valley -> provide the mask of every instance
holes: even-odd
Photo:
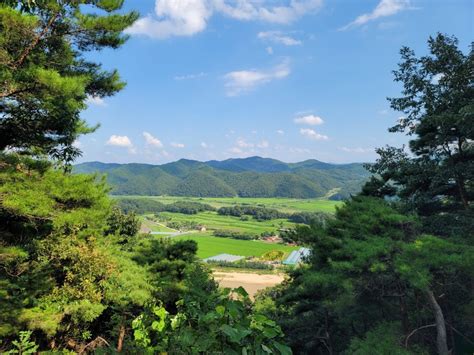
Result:
[[[200,260],[225,254],[242,257],[240,261],[234,263],[226,262],[211,263],[213,267],[226,270],[253,271],[257,270],[261,273],[274,273],[283,268],[282,262],[286,260],[291,252],[299,250],[301,246],[284,236],[298,225],[303,225],[313,218],[326,218],[335,212],[336,207],[343,202],[317,199],[216,197],[146,196],[114,196],[117,205],[125,211],[138,214],[141,224],[141,232],[147,234],[152,238],[169,238],[174,241],[191,240],[197,243],[197,255]]]

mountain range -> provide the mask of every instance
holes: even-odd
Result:
[[[277,197],[306,198],[325,197],[333,199],[342,199],[359,191],[362,185],[370,175],[362,163],[340,164],[331,164],[312,159],[294,163],[286,163],[275,159],[256,157],[229,159],[222,161],[213,160],[204,162],[182,159],[175,162],[159,165],[133,163],[125,164],[93,162],[82,163],[74,166],[73,171],[77,173],[97,173],[106,174],[108,183],[112,186],[112,194],[119,195],[162,195],[208,197]]]

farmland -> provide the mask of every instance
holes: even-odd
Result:
[[[294,228],[297,224],[284,217],[296,214],[317,212],[327,214],[332,214],[341,202],[318,199],[259,198],[212,198],[135,196],[122,196],[114,198],[123,202],[133,200],[138,201],[138,206],[159,207],[159,211],[143,213],[139,216],[142,223],[142,232],[151,232],[155,238],[169,237],[176,241],[181,240],[194,240],[198,246],[197,256],[202,259],[224,253],[257,258],[270,251],[283,251],[281,261],[285,259],[291,251],[299,248],[295,246],[291,246],[281,243],[272,243],[260,240],[244,240],[232,237],[223,238],[219,233],[235,233],[238,237],[243,236],[257,239],[263,235],[278,235],[281,231]],[[256,216],[244,215],[236,216],[219,213],[218,209],[223,207],[230,208],[237,206],[248,209],[249,207],[259,209],[283,211],[283,216],[277,215],[268,219],[256,218]],[[178,205],[192,207],[208,205],[207,210],[198,210],[193,213],[177,212],[165,206]],[[154,204],[147,203],[143,200],[154,201]]]
[[[235,239],[222,238],[213,236],[209,233],[196,233],[194,234],[184,235],[172,238],[175,240],[193,240],[197,242],[198,246],[198,250],[197,254],[199,258],[205,258],[219,254],[224,253],[251,257],[250,256],[258,257],[269,251],[276,250],[282,250],[285,254],[284,258],[293,250],[299,249],[296,247],[288,246],[281,244],[272,244],[260,241],[235,240]]]
[[[112,196],[116,199],[132,198],[135,199],[152,199],[164,203],[173,203],[179,201],[189,201],[205,203],[217,208],[228,206],[241,205],[249,205],[262,206],[279,210],[279,211],[291,213],[296,212],[317,212],[334,213],[337,206],[342,205],[342,202],[323,199],[303,199],[281,198],[261,198],[227,197],[206,197],[202,198],[196,197],[155,196],[120,195],[122,196]]]
[[[179,213],[162,212],[161,215],[166,218],[167,217],[174,221],[182,222],[187,221],[192,221],[204,226],[209,230],[229,230],[257,235],[266,232],[274,232],[281,228],[289,228],[294,227],[294,223],[289,222],[285,219],[277,219],[265,221],[258,221],[254,219],[251,219],[244,221],[237,217],[220,215],[215,212],[205,211],[207,212],[201,212],[194,215],[187,215]]]

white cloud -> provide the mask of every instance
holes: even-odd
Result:
[[[310,153],[310,150],[306,148],[291,147],[290,149],[289,147],[289,151],[292,153],[299,153],[297,154],[306,153]]]
[[[220,12],[235,19],[242,20],[255,20],[276,23],[286,24],[294,21],[305,14],[319,9],[322,4],[322,0],[293,0],[287,5],[265,6],[266,3],[276,3],[273,1],[263,0],[241,0],[237,1],[219,0],[214,0],[216,11]]]
[[[170,145],[175,148],[184,148],[185,146],[184,144],[180,143],[178,143],[172,142]]]
[[[206,28],[208,19],[212,14],[212,7],[209,6],[209,1],[203,0],[155,0],[155,13],[156,17],[149,15],[136,21],[133,25],[125,31],[130,34],[143,35],[153,38],[163,39],[173,36],[190,36],[202,31]]]
[[[284,135],[286,133],[282,130],[280,129],[275,132],[280,135]]]
[[[300,130],[300,134],[310,139],[315,140],[321,141],[322,140],[328,140],[329,138],[328,136],[317,133],[315,130],[307,128],[303,128],[301,129]]]
[[[173,36],[191,36],[204,30],[211,16],[216,13],[220,13],[235,19],[247,21],[253,20],[274,23],[290,23],[309,12],[317,10],[322,5],[322,0],[293,0],[287,5],[266,5],[274,2],[270,0],[240,0],[236,1],[228,0],[155,0],[155,13],[139,19],[125,31],[130,34],[143,35],[153,38],[163,39]]]
[[[143,132],[143,135],[147,144],[152,146],[161,148],[163,145],[161,141],[160,140],[149,133],[147,132]]]
[[[123,147],[129,148],[133,148],[133,145],[130,139],[126,136],[112,135],[108,140],[106,143],[107,145]]]
[[[103,98],[102,98],[98,96],[87,95],[86,101],[86,104],[91,105],[100,106],[104,107],[107,105]]]
[[[207,74],[203,72],[199,72],[201,73],[183,75],[173,77],[175,78],[173,79],[179,81],[184,80],[189,80],[201,78],[207,75]]]
[[[249,148],[254,147],[254,144],[252,143],[247,142],[246,140],[242,138],[238,138],[236,142],[236,145],[240,148]]]
[[[201,147],[206,149],[207,147],[208,149],[208,144],[205,142],[201,142],[200,145]]]
[[[259,86],[275,80],[282,79],[288,76],[291,72],[288,60],[286,60],[269,70],[245,70],[229,72],[224,77],[227,96],[236,96],[252,90]]]
[[[259,32],[257,36],[260,39],[280,44],[287,46],[292,46],[301,45],[302,43],[301,41],[294,38],[280,31],[268,31],[264,32]]]
[[[263,140],[256,145],[258,149],[259,148],[268,148],[269,146],[269,142],[265,140]]]
[[[372,152],[375,150],[372,148],[367,148],[357,147],[353,148],[343,147],[339,147],[340,150],[349,153],[365,153]]]
[[[76,148],[80,149],[82,147],[82,143],[78,140],[77,139],[72,143],[72,147],[73,146]]]
[[[321,117],[313,115],[314,114],[310,114],[302,116],[301,116],[294,119],[294,121],[296,124],[315,125],[320,125],[324,123],[324,121]]]
[[[242,149],[241,149],[237,147],[232,147],[234,148],[230,148],[229,151],[230,152],[236,154],[241,154],[243,153]]]
[[[380,18],[394,15],[401,11],[405,10],[410,8],[410,0],[381,0],[374,10],[372,12],[363,14],[359,16],[353,21],[344,27],[340,28],[340,30],[346,30],[355,27],[363,25],[373,20]]]
[[[271,46],[267,46],[269,47],[266,47],[266,52],[270,55],[274,54],[273,53],[273,48]]]

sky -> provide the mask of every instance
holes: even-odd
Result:
[[[375,148],[390,145],[402,146],[408,138],[386,131],[403,114],[391,110],[386,98],[400,96],[401,84],[393,82],[393,73],[400,60],[399,51],[402,46],[410,46],[418,56],[427,54],[427,38],[440,32],[456,36],[463,51],[467,52],[474,37],[474,2],[470,0],[155,0],[125,0],[124,10],[138,10],[141,18],[126,31],[131,37],[121,49],[88,54],[89,58],[99,62],[107,69],[117,69],[128,86],[113,97],[104,98],[90,97],[82,117],[91,124],[101,123],[101,127],[94,133],[82,137],[75,143],[84,153],[78,162],[93,161],[124,163],[134,162],[160,164],[184,158],[204,161],[253,156],[257,155],[292,162],[313,159],[334,163],[369,162],[376,160]]]

